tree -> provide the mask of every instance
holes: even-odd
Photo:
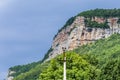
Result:
[[[67,61],[68,59],[67,64],[67,79],[70,80],[95,80],[97,78],[98,74],[100,71],[99,69],[96,69],[96,67],[91,65],[92,64],[90,64],[80,56],[77,54],[73,52],[69,52],[65,53],[67,54]],[[39,80],[62,80],[63,78],[63,64],[59,61],[56,60],[61,60],[62,58],[62,54],[60,57],[59,55],[56,59],[52,59],[50,64],[48,68],[43,72],[40,74]]]
[[[100,76],[102,76],[98,79],[103,80],[120,80],[120,62],[119,58],[117,59],[113,59],[108,61],[102,68],[102,69]]]

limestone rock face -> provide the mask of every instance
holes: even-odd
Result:
[[[8,80],[13,80],[14,77],[11,76],[6,79]]]
[[[15,78],[12,76],[10,76],[16,72],[14,71],[9,70],[7,79],[5,80],[13,80]]]
[[[72,24],[68,26],[60,32],[57,35],[54,39],[53,42],[52,47],[53,51],[51,53],[50,51],[49,58],[46,60],[50,60],[52,58],[56,57],[56,55],[63,53],[62,47],[66,48],[67,51],[72,50],[78,47],[79,46],[90,43],[102,38],[106,38],[113,34],[114,33],[120,33],[120,24],[117,23],[118,19],[118,18],[115,17],[111,18],[101,18],[97,17],[90,19],[93,21],[95,21],[99,23],[104,23],[106,21],[109,23],[107,24],[111,27],[109,29],[95,28],[86,27],[85,22],[85,18],[83,17],[79,17],[81,16],[77,17],[76,18]]]

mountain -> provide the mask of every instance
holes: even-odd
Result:
[[[120,28],[120,9],[94,9],[96,10],[91,10],[82,12],[75,16],[70,18],[66,23],[58,32],[53,39],[53,43],[51,47],[46,54],[42,61],[37,62],[26,65],[11,67],[9,70],[8,80],[52,80],[54,77],[54,80],[62,80],[62,62],[57,61],[63,57],[59,54],[63,53],[63,47],[66,48],[66,53],[71,60],[72,58],[71,62],[68,62],[67,71],[67,78],[70,80],[76,79],[77,80],[104,80],[102,79],[109,80],[113,80],[113,77],[115,80],[119,80],[119,68],[120,66],[118,65],[120,61],[119,59],[120,55]],[[14,78],[15,79],[10,79],[10,78]],[[78,73],[76,71],[77,69]]]
[[[84,45],[77,48],[72,51],[70,51],[66,52],[67,60],[67,79],[70,80],[118,80],[120,79],[119,75],[120,76],[120,57],[120,34],[115,34],[105,39],[101,39],[91,44]],[[60,60],[64,57],[61,55],[53,59],[52,59],[50,64],[47,69],[40,74],[39,79],[40,80],[62,80],[63,78],[63,64]]]
[[[93,10],[87,11],[81,13],[76,16],[69,19],[66,23],[63,28],[62,27],[54,38],[52,46],[48,54],[47,55],[47,60],[51,60],[50,59],[55,57],[59,54],[63,53],[62,47],[66,48],[67,51],[72,50],[78,47],[79,46],[89,43],[94,42],[96,40],[98,40],[102,38],[106,38],[113,34],[114,33],[120,33],[120,17],[119,19],[120,15],[120,9],[97,9]],[[89,41],[84,41],[84,40],[88,40]]]

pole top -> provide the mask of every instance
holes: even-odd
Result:
[[[63,52],[65,52],[66,51],[66,47],[62,47]]]

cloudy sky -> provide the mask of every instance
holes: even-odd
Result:
[[[44,55],[50,47],[52,43],[52,40],[54,36],[61,27],[65,24],[66,20],[82,11],[98,8],[120,8],[120,1],[118,0],[0,0],[0,80],[2,80],[5,78],[8,68],[12,66],[22,64],[26,64],[31,62],[40,60],[42,59]]]

